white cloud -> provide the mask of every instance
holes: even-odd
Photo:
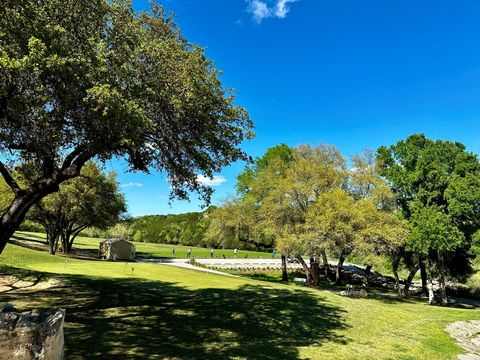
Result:
[[[298,0],[278,0],[275,6],[275,13],[274,11],[275,16],[279,17],[280,18],[285,18],[289,11],[290,11],[289,7],[286,6],[288,5],[286,4],[295,2]]]
[[[247,12],[249,12],[252,14],[253,18],[257,23],[261,23],[261,22],[264,18],[271,17],[272,13],[265,2],[257,0],[251,0],[250,2],[249,0],[249,5],[247,8]]]
[[[266,1],[256,0],[246,0],[248,4],[247,8],[247,12],[251,14],[255,22],[260,23],[266,18],[272,17],[281,18],[285,18],[290,10],[288,4],[299,0],[276,0],[270,7]]]
[[[134,187],[143,187],[143,184],[141,183],[135,182],[131,182],[129,183],[119,185],[123,188]]]
[[[208,186],[218,186],[227,181],[225,177],[220,175],[216,175],[211,178],[209,178],[201,174],[200,174],[198,175],[197,176],[197,180],[200,184]]]

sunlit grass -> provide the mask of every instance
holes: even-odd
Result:
[[[135,243],[137,255],[144,258],[172,258],[172,249],[175,249],[175,258],[186,258],[188,247],[192,250],[191,256],[197,258],[210,258],[210,248],[182,246],[182,245],[163,244],[136,242]],[[82,237],[76,237],[74,244],[74,248],[89,250],[93,252],[98,251],[99,242],[105,239]],[[272,258],[272,253],[238,250],[237,258]],[[214,249],[214,257],[219,258],[223,258],[224,255],[227,258],[233,258],[234,256],[233,249]],[[47,237],[42,233],[17,232],[18,236],[31,237],[39,239],[44,239]]]
[[[209,359],[230,358],[295,359],[299,358],[320,359],[453,359],[462,351],[443,330],[448,323],[458,320],[479,319],[480,313],[476,310],[433,307],[417,301],[408,302],[391,300],[344,298],[329,291],[308,289],[302,286],[275,284],[243,278],[235,278],[183,269],[164,265],[80,260],[50,255],[9,244],[0,258],[1,271],[20,275],[53,277],[63,285],[28,293],[0,293],[0,302],[11,302],[22,309],[59,306],[67,309],[66,329],[67,359],[140,359],[149,358]]]

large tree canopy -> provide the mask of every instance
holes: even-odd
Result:
[[[31,206],[49,193],[56,192],[63,181],[78,176],[83,165],[92,158],[106,160],[116,156],[123,157],[133,171],[159,171],[167,174],[172,186],[172,197],[187,198],[190,191],[196,191],[208,202],[212,190],[197,181],[197,173],[209,176],[234,161],[248,158],[239,147],[244,139],[250,137],[252,125],[246,110],[235,105],[233,92],[223,87],[219,79],[219,72],[206,57],[202,49],[183,38],[172,19],[156,4],[150,13],[135,13],[129,1],[87,0],[19,0],[4,2],[0,8],[0,173],[14,194],[14,199],[0,217],[0,252]],[[24,188],[18,182],[14,175],[19,163],[26,163],[34,176]]]
[[[444,288],[444,266],[452,274],[463,274],[468,268],[468,260],[472,256],[471,251],[473,237],[480,227],[480,163],[476,155],[467,151],[462,143],[428,139],[423,135],[413,135],[389,147],[382,147],[377,151],[383,174],[388,180],[396,196],[397,201],[406,219],[410,220],[411,230],[406,250],[411,250],[417,255],[421,266],[425,263],[429,263],[430,281],[435,266],[441,283]],[[426,280],[427,274],[425,270],[421,275]],[[442,302],[446,301],[443,290]]]
[[[26,217],[39,223],[44,227],[50,247],[50,253],[55,253],[59,238],[61,238],[63,253],[70,253],[74,240],[82,231],[89,227],[94,227],[105,230],[119,221],[121,215],[127,211],[124,196],[119,191],[115,173],[103,174],[97,164],[90,162],[84,166],[79,177],[67,181],[61,185],[59,191],[48,196],[31,208]]]
[[[268,148],[264,155],[255,159],[253,163],[246,166],[244,170],[237,176],[237,196],[225,198],[220,207],[213,209],[206,219],[208,226],[205,236],[206,243],[224,246],[225,245],[245,247],[253,247],[257,249],[264,249],[274,247],[273,243],[277,232],[270,227],[271,223],[265,217],[264,212],[260,211],[265,199],[273,188],[276,181],[285,176],[286,170],[293,159],[293,149],[283,143],[272,147]]]

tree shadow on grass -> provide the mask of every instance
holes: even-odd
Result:
[[[272,288],[259,285],[245,285],[235,289],[208,288],[195,290],[187,289],[173,283],[132,279],[95,279],[79,276],[62,276],[63,285],[28,294],[28,306],[53,307],[62,307],[67,309],[65,329],[66,359],[163,359],[167,358],[184,359],[299,359],[298,346],[320,346],[326,342],[347,342],[335,332],[345,327],[341,309],[325,301],[321,296],[308,291]],[[25,301],[21,294],[0,294],[1,301]]]

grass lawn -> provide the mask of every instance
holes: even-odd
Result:
[[[185,246],[166,244],[146,243],[140,242],[134,242],[137,256],[145,258],[172,258],[172,248],[175,248],[175,258],[186,258],[187,254],[188,246]],[[92,251],[96,254],[98,253],[99,242],[104,239],[81,237],[76,237],[73,247],[75,248]],[[237,258],[272,258],[272,253],[250,251],[238,250]],[[192,257],[199,258],[210,258],[210,248],[194,247],[192,245]],[[215,249],[213,257],[222,258],[224,254],[226,258],[234,258],[233,249]],[[46,237],[44,233],[16,232],[17,235],[23,237],[33,237],[44,240]]]
[[[477,310],[432,307],[420,302],[389,301],[372,299],[349,299],[324,290],[314,290],[294,285],[288,286],[241,278],[235,278],[154,264],[109,262],[69,259],[9,244],[0,258],[0,277],[11,278],[8,274],[52,283],[50,287],[0,291],[0,303],[10,302],[22,310],[37,307],[61,307],[67,309],[65,332],[66,359],[296,359],[453,359],[462,351],[443,330],[446,324],[457,320],[478,319],[480,314]]]

